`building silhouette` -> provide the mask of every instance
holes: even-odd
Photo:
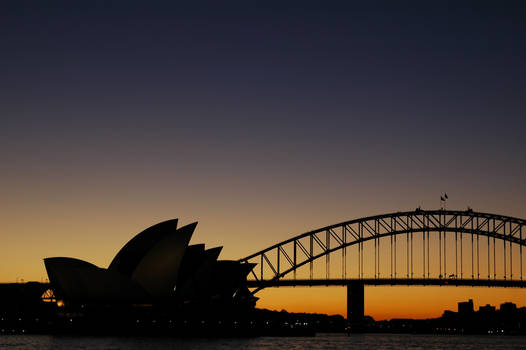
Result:
[[[488,313],[486,314],[493,313],[496,311],[496,307],[489,304],[484,305],[486,306],[480,306],[479,308],[479,312],[484,313]]]
[[[474,311],[473,301],[474,300],[470,299],[466,302],[459,302],[458,305],[458,314],[461,315],[465,315],[472,314]]]
[[[500,305],[500,311],[506,313],[511,313],[516,311],[517,309],[516,304],[515,304],[511,302],[506,302]]]

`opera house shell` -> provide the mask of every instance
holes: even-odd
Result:
[[[102,268],[78,259],[62,257],[45,258],[44,261],[50,283],[56,297],[68,305],[102,304],[106,305],[127,304],[209,305],[214,303],[230,305],[234,303],[255,305],[255,299],[246,288],[246,277],[255,265],[236,261],[218,260],[221,247],[206,249],[204,244],[188,245],[197,223],[177,228],[178,219],[173,219],[152,226],[133,237],[116,255],[107,269]]]

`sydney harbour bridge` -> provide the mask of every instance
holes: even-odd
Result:
[[[526,287],[526,282],[523,278],[523,247],[526,243],[526,220],[502,215],[477,212],[469,208],[465,211],[451,210],[423,210],[417,207],[416,211],[391,213],[361,218],[339,223],[301,234],[276,244],[239,260],[257,264],[248,277],[248,285],[254,294],[265,288],[285,286],[347,286],[347,316],[349,320],[358,322],[364,317],[364,285],[468,286],[489,287]]]

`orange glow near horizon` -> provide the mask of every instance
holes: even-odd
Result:
[[[290,209],[286,214],[268,203],[256,205],[252,208],[240,204],[246,201],[231,203],[229,208],[210,202],[206,203],[217,210],[207,212],[200,218],[193,217],[192,212],[202,212],[204,207],[200,204],[189,201],[186,207],[175,201],[161,201],[147,211],[141,206],[115,211],[115,216],[109,216],[114,204],[101,201],[98,207],[90,203],[91,213],[98,220],[86,220],[82,212],[73,206],[42,203],[31,209],[42,214],[28,220],[8,207],[4,213],[13,214],[10,221],[2,220],[2,232],[10,233],[3,237],[0,251],[3,262],[0,266],[0,282],[31,281],[44,281],[47,277],[42,258],[56,256],[69,256],[85,260],[103,268],[107,267],[120,248],[135,235],[152,224],[172,218],[180,217],[180,227],[194,221],[200,221],[190,244],[205,243],[207,247],[224,246],[219,259],[237,259],[303,232],[329,224],[377,213],[380,209],[375,210],[357,207],[353,211],[356,216],[350,217],[346,209],[323,211],[314,206],[302,212],[318,211],[319,217],[310,216],[306,219],[298,215],[288,215],[293,208],[282,203],[281,207]],[[526,305],[526,297],[521,289],[506,288],[432,287],[379,287],[365,286],[365,313],[377,320],[396,318],[420,318],[439,317],[444,310],[456,310],[458,302],[473,299],[476,307],[487,304],[498,305],[509,300],[520,306]],[[284,287],[265,289],[259,292],[257,307],[278,310],[346,315],[346,289],[342,287]],[[335,278],[341,274],[341,254],[337,253],[331,260],[331,275]],[[348,249],[348,277],[356,278],[355,256],[352,249]],[[325,259],[321,259],[315,267],[316,276],[324,276]],[[400,273],[405,273],[404,246],[400,245]],[[464,276],[470,276],[470,263],[466,260]],[[494,210],[483,208],[479,211],[506,213],[506,209]],[[481,255],[481,274],[485,273],[483,260]],[[244,221],[236,220],[241,214],[245,217]],[[421,258],[415,255],[415,267]],[[384,269],[381,276],[388,277],[388,272]],[[298,270],[298,279],[306,272]],[[391,212],[390,208],[381,208],[385,212]],[[455,265],[448,261],[449,269]],[[514,260],[520,255],[514,252]],[[172,211],[181,213],[177,217]],[[520,270],[514,266],[515,274]],[[388,246],[382,243],[382,250]],[[436,275],[436,266],[432,267]],[[421,273],[415,270],[415,276]],[[371,274],[370,269],[364,272]]]
[[[526,297],[523,290],[514,288],[455,287],[439,287],[391,286],[387,287],[365,286],[365,314],[370,316],[377,320],[386,320],[394,318],[406,318],[423,319],[440,317],[445,310],[457,311],[457,303],[473,298],[475,310],[480,306],[490,304],[498,307],[502,303],[510,301],[516,303],[518,307],[526,306]],[[261,298],[256,307],[274,310],[280,310],[284,309],[289,312],[299,312],[337,314],[346,317],[346,287],[283,287],[264,289],[256,295]]]

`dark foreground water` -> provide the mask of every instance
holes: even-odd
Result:
[[[437,349],[471,349],[475,350],[526,349],[526,336],[497,336],[415,335],[371,334],[347,336],[342,334],[319,334],[314,337],[277,337],[210,339],[185,339],[157,337],[84,337],[30,335],[0,335],[0,349],[19,350],[39,349],[68,350],[116,350],[120,349],[141,350],[174,349],[215,349],[228,350],[251,349],[277,349],[292,350],[315,349],[376,349],[380,350],[395,349],[420,349],[424,350]]]

